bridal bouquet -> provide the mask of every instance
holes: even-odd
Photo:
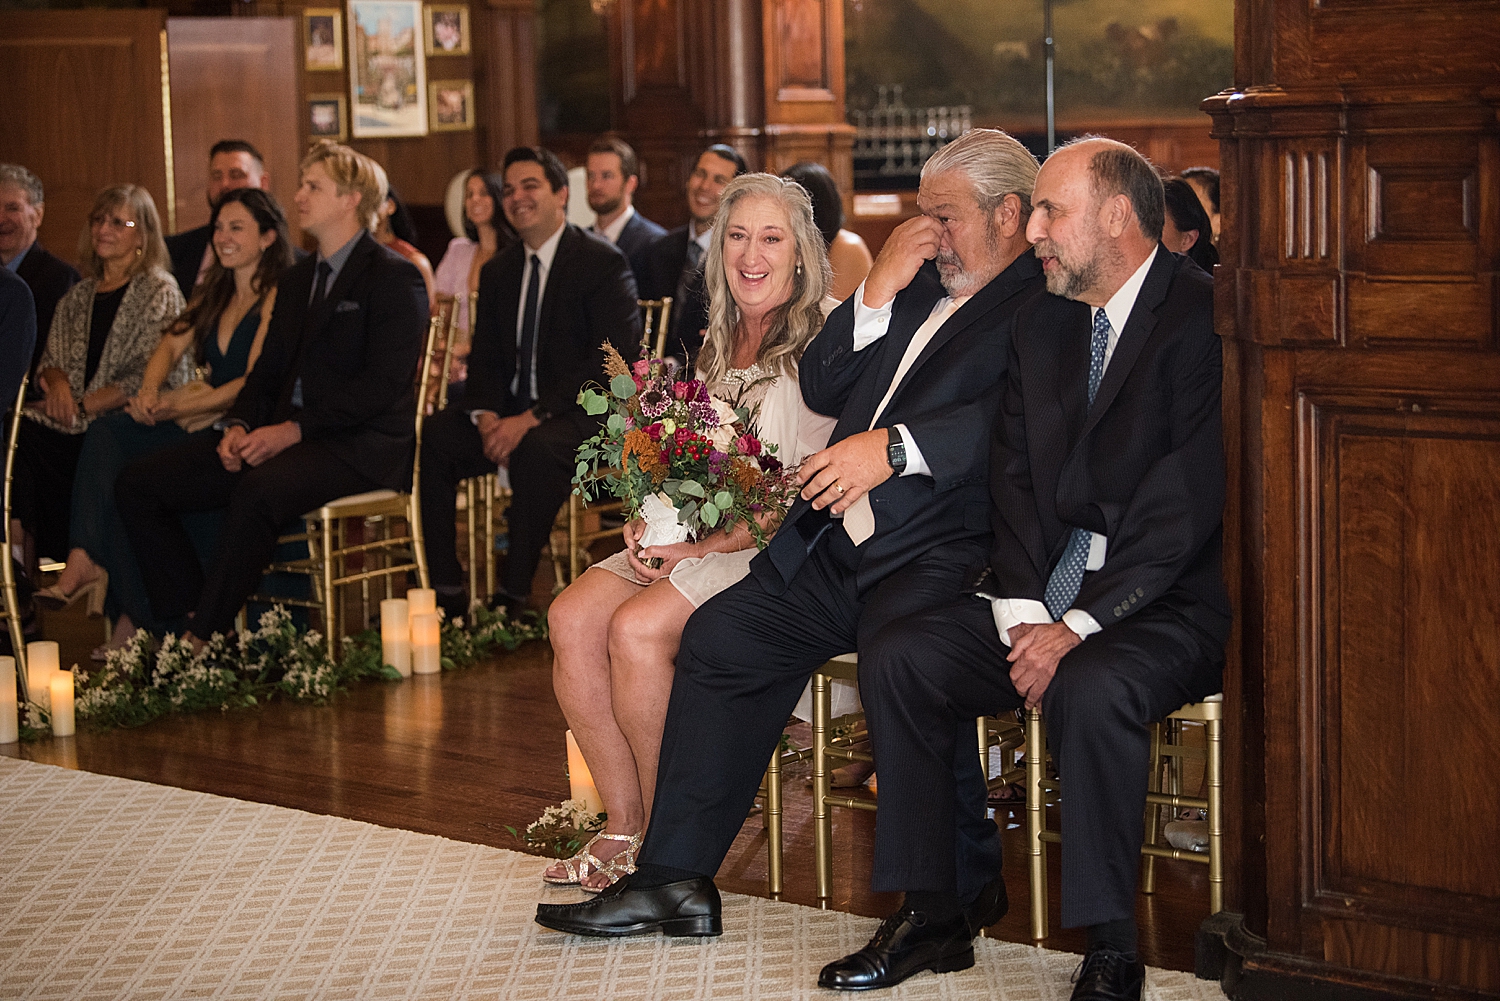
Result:
[[[591,385],[583,388],[578,400],[590,416],[609,414],[600,433],[584,442],[578,451],[574,490],[586,501],[608,494],[622,501],[626,517],[644,519],[647,528],[640,542],[641,548],[701,539],[718,528],[730,532],[738,522],[746,522],[760,547],[768,538],[756,517],[763,512],[783,509],[797,490],[791,474],[776,457],[776,445],[760,442],[753,409],[712,397],[701,380],[677,378],[664,360],[643,358],[630,365],[608,342],[604,346],[607,387]]]

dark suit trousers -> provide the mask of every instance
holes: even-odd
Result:
[[[287,523],[335,498],[380,488],[379,484],[358,473],[324,443],[303,441],[258,466],[231,473],[224,468],[216,452],[220,434],[206,434],[152,454],[125,467],[115,485],[117,506],[124,522],[156,617],[163,622],[179,619],[196,607],[192,631],[202,638],[232,629],[235,615],[255,590],[274,553],[279,535]],[[206,578],[180,515],[186,512],[227,509],[216,554]]]
[[[552,417],[527,433],[513,452],[508,465],[512,497],[507,513],[509,550],[499,587],[515,597],[529,596],[542,549],[547,545],[556,515],[571,491],[578,446],[598,430],[595,421],[580,413]],[[485,458],[481,436],[466,412],[450,408],[430,418],[424,426],[421,456],[421,499],[424,536],[432,587],[448,589],[463,587],[464,575],[456,553],[456,487],[461,480],[497,470],[496,464]]]
[[[856,552],[841,529],[833,529],[818,543],[783,594],[769,594],[754,573],[704,604],[690,617],[682,637],[662,744],[654,805],[641,859],[645,862],[706,874],[715,874],[742,826],[781,732],[812,672],[833,656],[863,647],[882,625],[925,608],[949,604],[956,598],[967,573],[984,561],[983,546],[961,542],[930,550],[886,578],[861,598],[855,585]],[[998,845],[986,847],[966,829],[968,840],[958,847],[973,870],[998,871]],[[976,774],[978,770],[973,717],[954,730],[967,735]],[[994,858],[974,859],[966,854],[974,847],[991,851]],[[884,780],[885,760],[878,762]]]
[[[1050,748],[1066,789],[1062,805],[1062,922],[1066,928],[1134,917],[1149,761],[1149,726],[1171,712],[1221,689],[1222,646],[1166,608],[1149,606],[1089,637],[1063,657],[1041,703]],[[860,687],[881,778],[873,886],[876,891],[943,890],[973,882],[952,850],[954,828],[969,829],[985,814],[984,788],[974,745],[974,718],[1020,708],[1024,702],[1009,678],[1008,648],[1001,642],[988,601],[966,595],[955,603],[888,623],[860,652]]]

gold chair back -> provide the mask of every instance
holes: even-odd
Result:
[[[667,333],[669,329],[671,309],[673,301],[670,296],[655,300],[639,299],[638,304],[642,312],[643,329],[642,346],[650,350],[654,358],[664,358]]]
[[[17,675],[21,688],[20,697],[29,702],[29,690],[25,657],[25,643],[17,595],[11,529],[13,470],[28,381],[28,377],[23,377],[10,416],[4,465],[3,503],[5,553],[0,568],[0,590],[3,590],[4,612],[7,621],[17,668]]]

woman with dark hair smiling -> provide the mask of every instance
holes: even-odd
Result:
[[[95,652],[99,660],[106,648],[124,644],[137,628],[155,625],[135,557],[115,504],[115,481],[126,463],[198,433],[212,434],[211,425],[230,407],[258,357],[275,301],[277,280],[293,260],[285,214],[269,194],[257,188],[225,191],[211,218],[215,258],[189,306],[165,332],[147,364],[138,393],[126,403],[126,411],[98,419],[85,435],[72,494],[71,545],[66,567],[53,587],[38,593],[38,599],[54,605],[68,604],[87,591],[93,608],[117,616],[111,643]],[[198,369],[198,377],[163,393],[161,386],[180,368]],[[193,526],[198,536],[212,536],[212,525],[201,521]],[[200,551],[210,552],[211,538],[199,537]]]
[[[516,238],[501,210],[501,183],[498,177],[475,167],[469,174],[464,183],[463,220],[464,236],[454,237],[450,242],[437,268],[435,286],[438,295],[454,296],[458,312],[458,326],[465,344],[471,329],[469,314],[469,297],[478,290],[480,269]]]

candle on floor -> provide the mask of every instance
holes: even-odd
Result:
[[[408,599],[384,599],[380,602],[382,655],[384,664],[394,667],[404,678],[412,675],[412,654]]]
[[[0,656],[0,744],[17,742],[19,735],[19,729],[17,681],[15,659],[9,656]]]
[[[34,641],[27,643],[26,676],[28,697],[32,703],[50,711],[50,684],[52,676],[59,670],[59,649],[56,641]]]
[[[440,654],[440,633],[438,619],[435,613],[421,613],[410,615],[412,670],[414,674],[435,674],[441,671]]]
[[[75,732],[74,701],[75,690],[73,674],[69,671],[57,671],[52,674],[50,683],[51,699],[51,729],[54,737],[72,736]]]
[[[426,588],[408,589],[407,594],[410,615],[415,616],[421,614],[436,614],[436,593],[435,589]]]
[[[568,776],[570,787],[570,799],[581,802],[588,813],[594,815],[604,812],[604,807],[586,762],[572,733],[569,729],[566,735]]]

